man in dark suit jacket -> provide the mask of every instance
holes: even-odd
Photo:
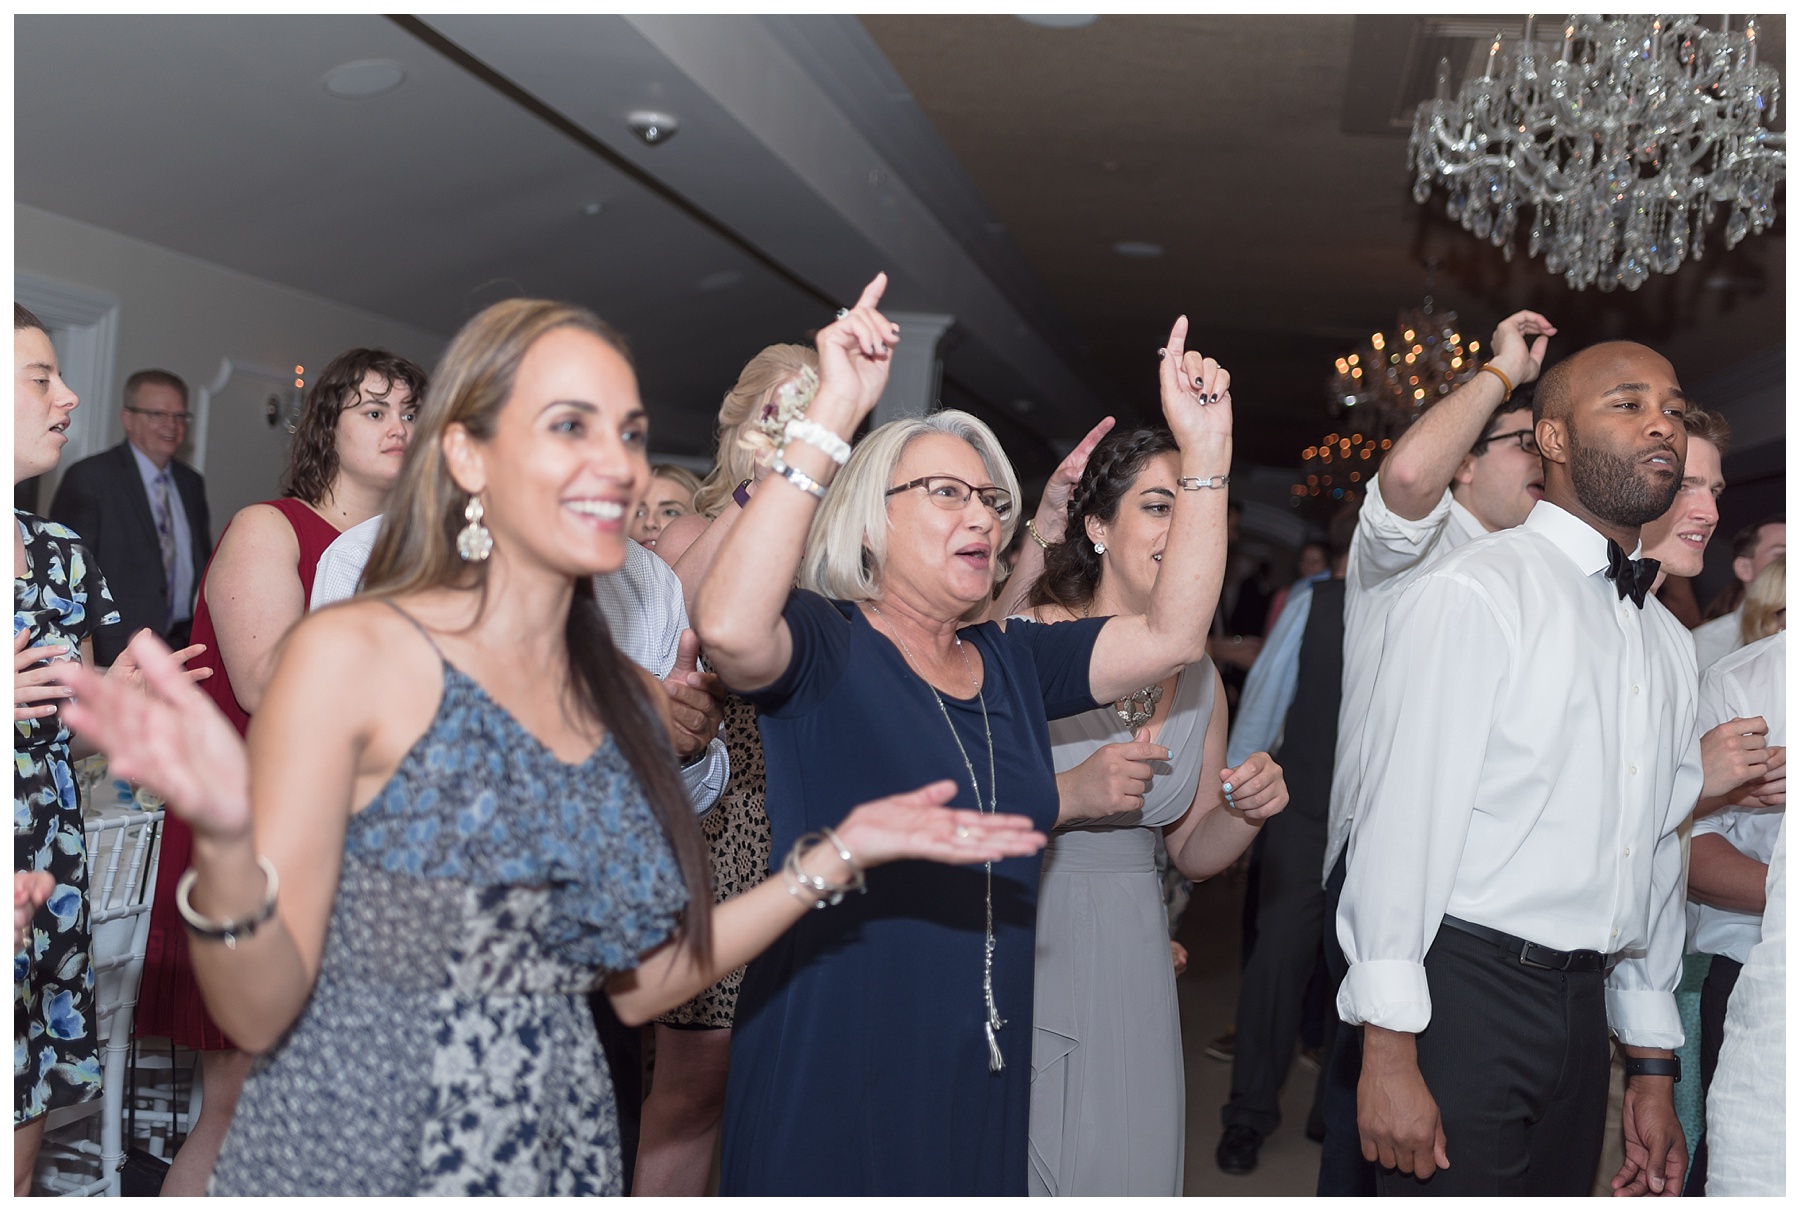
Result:
[[[100,566],[122,619],[119,625],[95,631],[96,663],[112,664],[134,634],[147,627],[178,648],[188,643],[198,583],[211,550],[210,522],[202,475],[173,457],[186,436],[190,418],[187,385],[179,376],[164,370],[140,370],[126,381],[122,419],[126,442],[68,467],[51,503],[50,517],[79,533]]]

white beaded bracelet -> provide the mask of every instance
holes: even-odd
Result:
[[[784,432],[787,442],[801,441],[814,447],[827,455],[841,468],[851,456],[851,446],[831,430],[819,423],[803,417],[789,421]]]

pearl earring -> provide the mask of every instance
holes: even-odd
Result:
[[[482,524],[484,510],[478,498],[472,496],[465,508],[464,513],[467,524],[457,535],[456,544],[459,556],[466,562],[483,562],[489,558],[493,545],[491,532]]]
[[[1094,542],[1094,550],[1097,555],[1104,555],[1106,551],[1106,547],[1104,542]]]

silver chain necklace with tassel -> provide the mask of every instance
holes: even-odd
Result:
[[[896,631],[892,637],[912,669],[926,685],[938,706],[965,765],[975,797],[978,811],[997,814],[997,780],[995,770],[995,750],[982,688],[975,676],[959,634],[955,641],[981,708],[989,760],[989,803],[983,808],[980,788],[973,765],[940,694],[925,676],[903,640]],[[999,1015],[993,989],[993,962],[996,949],[992,901],[992,862],[985,864],[986,881],[983,990],[986,1010],[985,1032],[989,1053],[989,1072],[999,1073],[1004,1067],[1004,1059],[997,1040],[997,1033],[1006,1023]],[[868,605],[875,614],[882,615],[872,600]]]

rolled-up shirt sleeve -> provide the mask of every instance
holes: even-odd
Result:
[[[1679,827],[1697,802],[1703,781],[1698,726],[1673,779],[1672,801],[1664,817],[1664,829],[1654,849],[1647,947],[1620,960],[1608,976],[1605,995],[1608,1024],[1621,1043],[1637,1047],[1679,1049],[1685,1040],[1674,992],[1681,979],[1686,938],[1685,866]]]
[[[1337,919],[1338,935],[1350,967],[1337,997],[1342,1020],[1416,1034],[1429,1024],[1432,1009],[1423,960],[1439,928],[1459,872],[1493,720],[1498,709],[1517,641],[1480,587],[1457,576],[1430,574],[1405,591],[1387,623],[1382,662],[1377,671],[1361,744],[1362,781],[1356,790],[1346,878]]]
[[[1381,492],[1381,477],[1379,472],[1369,483],[1360,509],[1349,555],[1348,574],[1351,580],[1364,589],[1380,584],[1414,566],[1432,550],[1449,517],[1453,498],[1447,488],[1432,510],[1423,518],[1415,521],[1400,516],[1387,507]]]

